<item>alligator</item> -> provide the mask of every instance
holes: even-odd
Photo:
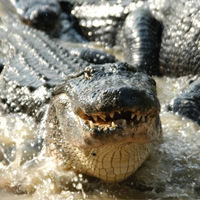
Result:
[[[124,180],[137,170],[150,154],[150,149],[152,142],[162,139],[162,133],[159,115],[160,109],[160,104],[156,92],[156,83],[151,77],[141,72],[137,72],[135,67],[124,62],[119,62],[111,56],[103,52],[84,49],[80,51],[85,53],[77,53],[77,49],[71,50],[60,47],[43,32],[28,27],[18,22],[16,18],[12,19],[2,19],[0,23],[0,37],[1,55],[3,55],[4,65],[0,75],[0,108],[4,113],[23,112],[33,117],[39,122],[46,117],[46,130],[45,141],[48,155],[54,157],[58,164],[67,169],[70,169],[97,177],[107,182],[118,182]],[[95,60],[87,59],[88,55],[93,57],[95,53]],[[101,60],[107,56],[105,63]]]
[[[200,5],[198,1],[182,0],[175,1],[171,0],[165,0],[161,1],[157,0],[149,0],[145,1],[131,2],[127,1],[120,3],[115,3],[113,6],[113,1],[104,3],[83,3],[75,4],[71,12],[79,21],[79,27],[85,37],[89,40],[101,41],[107,45],[120,45],[123,50],[126,62],[136,67],[138,71],[144,72],[150,75],[163,76],[173,76],[177,77],[184,76],[199,76],[199,42],[200,38],[199,27],[199,7]],[[173,100],[173,104],[168,107],[174,112],[187,117],[200,124],[200,82],[198,77],[197,80],[192,80],[185,90]],[[87,13],[82,11],[87,9]]]
[[[65,7],[63,11],[74,17],[75,21],[74,27],[83,35],[86,40],[91,41],[101,42],[107,46],[113,46],[120,45],[123,49],[125,61],[137,68],[137,70],[151,75],[162,76],[174,76],[176,77],[190,75],[199,75],[199,57],[198,53],[200,36],[199,31],[199,1],[183,0],[174,1],[172,0],[165,0],[161,1],[157,0],[139,1],[102,1],[104,2],[90,0],[86,1],[78,0],[55,0],[60,6],[60,8]],[[168,107],[175,113],[178,113],[191,119],[200,125],[199,112],[200,114],[199,79],[190,84],[180,95],[173,100],[173,105]]]
[[[149,154],[149,143],[159,139],[161,130],[158,116],[160,107],[159,102],[156,96],[155,83],[150,77],[145,76],[128,67],[123,63],[117,64],[116,63],[108,65],[109,64],[88,67],[68,78],[65,82],[54,89],[47,123],[47,138],[50,154],[60,160],[59,162],[66,166],[71,166],[70,169],[78,169],[79,172],[98,177],[107,182],[117,182],[125,180],[128,177],[142,164]],[[74,157],[71,159],[65,159],[70,157]],[[74,154],[79,156],[72,156]]]
[[[148,155],[147,141],[151,142],[160,136],[160,123],[158,117],[158,105],[154,114],[150,110],[143,112],[137,110],[131,103],[127,100],[133,98],[126,94],[126,102],[117,92],[112,91],[112,95],[106,90],[111,96],[115,94],[121,108],[114,108],[109,104],[110,98],[100,92],[103,88],[99,88],[98,79],[96,75],[96,70],[105,79],[109,73],[110,78],[117,76],[114,72],[121,71],[125,67],[127,72],[131,68],[132,74],[136,66],[138,73],[143,72],[150,75],[169,76],[198,75],[198,46],[199,42],[198,19],[199,11],[197,7],[198,2],[182,0],[174,2],[172,1],[165,1],[149,0],[148,2],[144,1],[118,3],[111,1],[104,3],[92,1],[83,2],[79,1],[54,1],[60,4],[59,10],[66,2],[67,8],[65,11],[76,18],[76,25],[74,26],[84,37],[87,41],[99,41],[111,46],[120,44],[124,48],[125,60],[129,63],[128,68],[121,64],[109,64],[110,70],[105,68],[108,64],[97,66],[93,66],[86,62],[89,66],[68,77],[66,81],[55,88],[52,95],[47,123],[47,145],[49,154],[57,158],[63,165],[100,178],[108,182],[117,182],[123,180],[133,173]],[[199,105],[199,78],[193,81],[185,91],[175,99],[172,107],[173,111],[184,115],[195,121],[200,125],[199,114],[200,110]],[[141,151],[145,152],[143,158],[136,158],[142,162],[136,168],[124,166],[123,156],[120,152],[125,151],[127,156],[126,164],[130,158],[129,147],[124,148],[130,141],[133,146],[131,152],[136,152]],[[151,132],[144,137],[144,132],[136,133],[145,129],[146,133],[145,123],[152,124],[153,130],[156,129],[156,137],[152,136],[153,132]],[[97,86],[94,93],[88,93],[88,86],[84,87],[86,80],[95,85],[93,77],[95,77],[97,82]],[[83,96],[79,99],[82,93],[77,89],[80,83],[83,84]],[[73,151],[79,156],[69,160],[65,160],[72,154]],[[76,130],[73,135],[63,135],[63,132],[69,132],[69,130]],[[126,134],[122,130],[123,126],[127,130],[131,130],[132,136]],[[105,87],[114,87],[109,80],[107,84],[99,85]],[[84,95],[90,95],[90,105],[85,100]],[[95,102],[98,102],[98,107],[93,109],[89,106]],[[43,82],[47,81],[47,85],[54,79],[45,77]],[[119,72],[122,77],[130,78],[129,76]],[[62,121],[67,114],[69,121]],[[84,130],[77,129],[80,125]],[[139,148],[135,143],[139,142]],[[14,7],[18,4],[13,2]],[[143,105],[138,107],[142,110]],[[139,95],[146,97],[143,93]],[[109,157],[105,156],[110,152]],[[149,77],[145,81],[151,80]],[[119,82],[124,84],[124,80]],[[97,98],[96,94],[101,94]],[[148,108],[148,103],[144,105]],[[141,142],[146,144],[141,146]],[[138,88],[133,91],[141,90]],[[151,112],[150,117],[147,113]],[[142,127],[140,131],[141,122],[142,122]],[[123,106],[129,105],[129,108]],[[134,96],[134,99],[139,97]]]

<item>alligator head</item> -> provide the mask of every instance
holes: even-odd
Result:
[[[89,164],[83,164],[87,162],[91,163],[90,156],[96,157],[103,152],[110,153],[112,148],[115,153],[119,151],[118,157],[112,154],[112,160],[118,160],[120,164],[120,154],[123,158],[122,152],[127,148],[132,149],[130,155],[123,159],[124,167],[127,168],[134,156],[136,151],[140,151],[140,148],[144,149],[143,158],[138,160],[140,161],[136,168],[138,168],[146,158],[149,152],[147,144],[156,140],[160,137],[161,133],[159,115],[160,109],[160,105],[156,95],[156,85],[154,80],[148,76],[144,74],[136,72],[135,68],[125,63],[117,63],[113,64],[97,65],[87,67],[72,75],[62,84],[56,87],[52,95],[47,124],[47,146],[49,153],[57,149],[62,155],[63,162],[76,168],[85,173],[99,177],[104,180],[110,182],[115,182],[123,180],[137,169],[129,169],[130,173],[123,174],[121,169],[119,176],[111,180],[108,175],[102,178],[99,172],[93,173],[96,169]],[[98,161],[105,165],[109,164],[114,165],[111,161],[105,159],[106,155],[104,155],[104,160]],[[75,163],[71,162],[69,156],[73,160],[80,160]],[[73,158],[79,155],[83,155],[78,158]],[[57,157],[58,152],[54,153]],[[112,175],[115,166],[113,166]],[[92,171],[86,167],[92,168]],[[73,149],[74,153],[69,149]],[[80,161],[82,159],[85,161]]]
[[[55,0],[41,0],[43,1],[37,0],[10,0],[11,3],[15,11],[18,15],[22,22],[36,28],[43,30],[47,30],[55,28],[56,24],[58,23],[61,11],[61,9],[59,3]]]

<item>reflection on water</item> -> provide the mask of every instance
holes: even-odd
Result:
[[[199,154],[200,134],[199,126],[189,120],[173,114],[167,111],[167,106],[175,95],[180,93],[188,81],[186,76],[178,79],[166,78],[156,78],[158,91],[158,95],[162,105],[161,118],[164,136],[164,142],[153,148],[150,158],[145,162],[139,170],[124,182],[116,184],[107,184],[100,180],[70,171],[65,171],[57,166],[52,160],[45,155],[45,149],[38,138],[38,127],[34,124],[32,119],[22,115],[18,115],[0,116],[0,199],[56,199],[119,199],[142,198],[200,198],[200,158]]]

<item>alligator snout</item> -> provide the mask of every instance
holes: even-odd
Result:
[[[97,113],[109,113],[114,111],[127,110],[133,110],[137,112],[135,114],[145,115],[151,113],[153,109],[155,112],[154,117],[160,112],[160,106],[158,98],[157,100],[156,86],[155,81],[150,77],[144,74],[134,71],[130,66],[125,63],[116,63],[118,64],[113,64],[97,65],[91,66],[84,69],[79,73],[71,78],[67,79],[67,81],[57,89],[56,89],[53,94],[66,93],[68,97],[71,101],[71,106],[75,114],[81,115],[82,111],[85,115],[93,115]]]
[[[76,145],[85,148],[97,147],[107,143],[112,143],[115,141],[114,137],[120,139],[120,140],[125,138],[130,141],[149,142],[156,139],[150,133],[149,135],[145,132],[151,132],[152,126],[160,111],[160,105],[156,95],[156,86],[153,79],[144,74],[135,72],[134,70],[130,70],[126,63],[118,63],[116,64],[95,65],[86,68],[70,77],[60,86],[59,86],[54,90],[52,100],[53,105],[60,121],[59,123],[65,132],[73,130],[77,132],[82,132],[78,143],[76,139]],[[70,140],[74,140],[75,137],[69,139],[67,135],[66,137]],[[136,136],[140,133],[140,139]]]
[[[157,115],[159,111],[159,107],[160,107],[158,100],[150,92],[145,90],[144,88],[140,88],[140,86],[134,84],[134,82],[131,83],[131,79],[127,86],[125,82],[124,84],[122,79],[118,81],[121,82],[122,86],[117,86],[110,88],[103,92],[100,92],[93,100],[92,104],[96,105],[95,110],[103,112],[111,112],[114,110],[132,110],[137,111],[135,114],[145,115],[150,113],[152,109],[153,106],[157,112],[155,112],[155,115]],[[90,111],[86,109],[85,113],[86,112],[90,113]],[[95,112],[94,109],[93,112]]]

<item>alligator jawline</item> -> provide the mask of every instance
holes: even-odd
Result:
[[[76,146],[83,148],[96,148],[107,145],[112,145],[116,143],[116,141],[132,142],[137,143],[150,143],[154,141],[159,138],[154,134],[155,122],[156,117],[154,112],[148,112],[151,114],[145,115],[135,115],[132,111],[117,111],[107,114],[97,114],[88,116],[82,113],[81,118],[80,115],[76,115],[81,127],[80,131],[84,142],[82,143],[76,143]]]
[[[133,127],[138,125],[139,124],[145,123],[150,126],[154,123],[155,119],[155,116],[153,116],[150,114],[142,115],[129,110],[127,111],[120,111],[122,110],[117,111],[108,113],[102,113],[91,115],[82,114],[79,118],[80,120],[85,122],[85,126],[86,124],[90,130],[91,129],[93,130],[96,126],[100,132],[102,129],[106,131],[108,129],[113,129],[117,127],[122,126],[124,127],[129,126]]]

